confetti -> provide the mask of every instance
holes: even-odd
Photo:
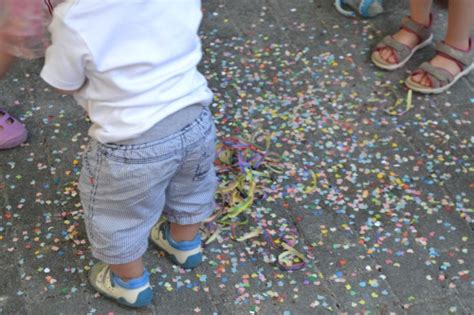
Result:
[[[345,19],[334,10],[331,1],[282,1],[245,4],[213,0],[204,3],[202,32],[204,56],[200,67],[215,95],[211,109],[215,117],[218,133],[216,168],[221,181],[216,212],[204,226],[205,258],[203,266],[191,271],[175,266],[150,246],[145,259],[157,297],[153,300],[164,311],[177,301],[187,301],[176,306],[178,313],[334,313],[401,313],[432,304],[441,313],[468,313],[466,295],[474,289],[472,276],[473,180],[473,98],[463,79],[446,93],[436,96],[423,96],[405,89],[401,81],[406,75],[404,71],[389,73],[379,71],[369,63],[372,46],[387,33],[384,18],[367,20]],[[43,314],[45,305],[56,304],[67,312],[120,314],[125,311],[92,290],[87,282],[87,274],[94,263],[85,231],[77,183],[81,168],[82,154],[87,145],[89,120],[71,98],[58,96],[41,83],[36,72],[40,63],[22,62],[0,85],[1,105],[25,123],[31,134],[25,146],[0,153],[0,239],[10,288],[6,300],[0,299],[0,310],[7,311],[10,304],[24,299],[29,307]],[[393,21],[400,20],[405,11],[393,7]],[[445,14],[434,8],[436,20],[445,20]]]

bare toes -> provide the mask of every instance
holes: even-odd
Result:
[[[430,87],[430,81],[428,77],[428,76],[425,75],[421,81],[420,80],[420,84],[426,87]]]
[[[398,63],[397,62],[397,61],[394,55],[392,54],[388,59],[387,61],[392,64]]]
[[[416,74],[415,74],[411,76],[412,80],[417,83],[420,83],[423,77],[423,74],[418,74],[420,73]]]

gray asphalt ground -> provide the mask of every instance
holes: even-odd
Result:
[[[55,94],[39,79],[42,60],[18,62],[0,85],[0,105],[24,121],[30,133],[28,142],[22,147],[0,153],[0,314],[230,314],[474,314],[473,244],[474,188],[474,75],[466,76],[447,93],[436,96],[413,95],[413,107],[405,112],[405,102],[393,109],[396,99],[406,100],[407,92],[402,83],[409,71],[435,54],[432,46],[416,54],[404,69],[389,73],[377,70],[370,62],[370,50],[383,36],[398,29],[401,18],[407,14],[407,1],[386,1],[386,14],[369,20],[343,18],[335,11],[329,0],[205,0],[201,33],[205,55],[200,67],[216,96],[212,109],[222,138],[232,135],[246,137],[259,131],[271,135],[271,151],[279,156],[283,172],[273,174],[265,200],[256,200],[249,215],[251,224],[241,227],[238,233],[246,233],[253,224],[297,238],[296,249],[305,255],[307,262],[303,269],[290,272],[281,270],[275,261],[278,254],[261,236],[241,242],[234,241],[227,231],[206,248],[206,261],[194,271],[180,270],[150,246],[145,258],[156,294],[152,306],[139,311],[124,308],[95,293],[87,282],[87,271],[95,262],[88,248],[76,185],[80,169],[81,153],[87,143],[88,123],[85,114],[71,98]],[[434,7],[436,39],[441,40],[447,23],[447,11]]]

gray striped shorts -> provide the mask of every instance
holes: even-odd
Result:
[[[108,264],[124,264],[140,258],[147,250],[149,233],[152,227],[163,213],[169,221],[184,225],[198,223],[210,216],[214,209],[214,196],[217,186],[217,179],[214,167],[216,135],[212,116],[208,110],[204,110],[198,119],[183,129],[167,137],[143,144],[120,145],[116,144],[102,144],[92,139],[84,155],[79,185],[81,201],[85,211],[85,224],[94,257]]]

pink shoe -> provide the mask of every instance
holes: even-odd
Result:
[[[4,110],[0,108],[0,150],[8,149],[13,148],[21,144],[26,141],[27,137],[27,131],[24,125],[16,119],[11,116]]]

